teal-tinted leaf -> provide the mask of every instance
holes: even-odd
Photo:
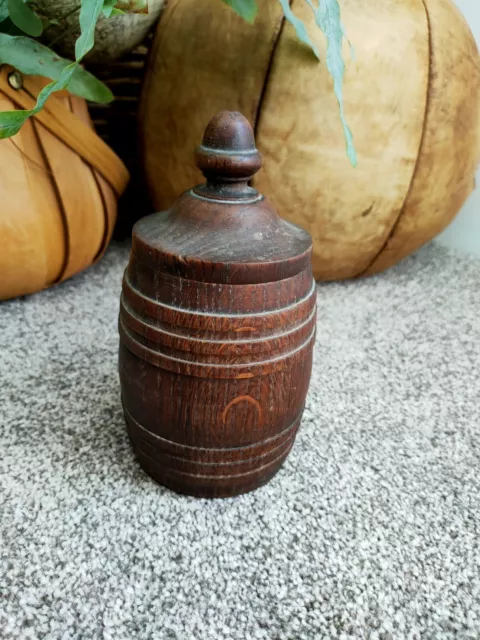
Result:
[[[60,26],[60,23],[58,19],[53,18],[49,19],[43,16],[41,18],[44,30],[51,26]]]
[[[104,7],[102,11],[102,13],[105,18],[109,18],[118,16],[122,15],[126,15],[126,12],[121,10],[114,7],[110,8],[106,8]]]
[[[356,61],[356,55],[354,47],[347,35],[345,28],[342,22],[340,24],[343,36],[347,42],[349,46],[350,52],[350,56],[352,60]]]
[[[68,88],[71,89],[70,84],[74,76],[79,71],[78,62],[74,62],[65,66],[58,80],[47,85],[39,94],[35,107],[31,110],[21,110],[4,112],[0,112],[0,139],[4,139],[13,136],[18,132],[29,117],[33,116],[43,108],[48,98],[55,92]]]
[[[104,104],[110,103],[114,98],[114,97],[109,87],[99,80],[93,75],[80,66],[77,66],[68,85],[68,89],[71,93],[79,96],[89,101]]]
[[[29,117],[33,116],[41,110],[52,93],[66,88],[76,68],[78,63],[74,62],[66,66],[58,80],[47,85],[39,94],[35,107],[31,110],[23,110],[0,112],[0,139],[4,139],[15,135],[20,129]]]
[[[112,16],[113,11],[114,11],[117,0],[104,0],[103,4],[102,13],[104,17],[109,18]]]
[[[295,30],[297,36],[301,42],[305,44],[312,49],[318,59],[320,59],[320,57],[318,49],[309,36],[306,28],[304,23],[294,14],[290,7],[289,0],[279,0],[283,10],[286,19],[291,23]]]
[[[8,9],[7,0],[0,0],[0,22],[1,22],[7,19],[9,14]]]
[[[255,19],[258,9],[256,0],[223,0],[223,2],[229,6],[241,17],[249,23],[253,23]]]
[[[43,31],[43,25],[42,21],[30,8],[23,0],[7,0],[8,13],[10,18],[15,25],[25,33],[33,37],[37,37],[41,35]]]
[[[28,117],[24,117],[26,113],[30,114],[30,112],[22,111],[9,111],[5,112],[0,112],[0,140],[8,138],[15,135],[23,125]]]
[[[92,49],[94,42],[94,36],[96,24],[103,7],[104,0],[82,0],[80,15],[80,22],[81,34],[77,40],[75,49],[76,61],[70,64],[58,57],[45,46],[43,53],[48,52],[50,68],[60,60],[63,66],[58,78],[43,89],[38,96],[36,106],[31,110],[21,110],[13,112],[6,112],[0,113],[0,139],[9,137],[16,134],[27,119],[40,111],[44,106],[48,98],[56,91],[63,90],[72,83],[71,89],[78,91],[82,82],[84,71],[79,66],[80,60]],[[4,59],[10,55],[12,41],[25,40],[32,42],[27,38],[15,37],[0,33],[0,64],[2,60],[2,48]],[[87,88],[91,90],[94,85],[104,97],[108,96],[107,101],[112,98],[111,92],[93,77],[89,77],[89,84]],[[39,63],[38,58],[30,61],[30,65],[36,65],[37,69],[36,74],[48,75],[45,68]],[[25,57],[23,50],[20,62],[28,68],[29,64]],[[20,47],[13,47],[18,57]],[[24,73],[33,73],[30,69]],[[97,96],[92,96],[95,101]],[[19,65],[13,65],[20,69]],[[41,71],[37,70],[40,65]],[[41,46],[36,43],[32,45]]]
[[[327,41],[327,51],[326,62],[328,70],[333,80],[334,88],[334,92],[338,102],[340,110],[340,116],[343,127],[346,142],[347,154],[352,166],[357,167],[357,157],[353,142],[353,137],[345,118],[343,99],[343,85],[345,66],[342,55],[342,46],[344,35],[343,27],[341,22],[340,9],[338,4],[338,0],[320,0],[319,7],[315,7],[312,0],[306,0],[309,5],[313,10],[317,24],[323,32]]]
[[[6,63],[10,64],[26,74],[41,75],[54,78],[55,81],[47,85],[38,96],[36,106],[31,110],[23,110],[0,112],[0,139],[7,138],[16,134],[28,118],[41,110],[52,93],[67,88],[74,93],[87,99],[102,102],[109,102],[113,97],[109,89],[93,76],[79,66],[77,62],[71,63],[55,55],[52,51],[36,42],[22,36],[18,37],[0,34],[0,63]]]
[[[45,76],[59,81],[65,68],[71,63],[53,53],[49,48],[25,36],[12,36],[0,33],[0,64],[9,64],[24,74]],[[73,73],[68,87],[71,92],[90,101],[109,103],[113,98],[111,91],[105,85],[84,69],[77,66]]]
[[[75,57],[78,62],[93,48],[94,44],[95,27],[103,8],[104,0],[82,0],[81,9],[79,19],[80,23],[81,33],[76,42],[75,47]]]

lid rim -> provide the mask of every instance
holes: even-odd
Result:
[[[149,251],[142,250],[142,241],[137,238],[132,245],[132,255],[146,267],[156,271],[196,282],[236,285],[263,284],[286,280],[308,269],[312,270],[311,263],[312,244],[303,252],[287,259],[261,262],[216,262],[195,256],[184,256],[157,249],[153,257]],[[205,277],[198,277],[199,274],[205,274]]]

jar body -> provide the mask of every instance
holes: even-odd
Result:
[[[291,449],[300,423],[310,379],[316,322],[316,291],[310,267],[288,279],[260,284],[232,285],[194,281],[161,272],[140,262],[133,253],[124,278],[120,315],[120,351],[119,368],[125,417],[134,450],[144,470],[162,484],[182,493],[207,497],[232,496],[252,490],[266,483],[279,469]]]

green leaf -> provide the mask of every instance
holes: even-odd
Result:
[[[66,88],[78,64],[75,62],[65,67],[58,81],[48,84],[39,94],[36,105],[32,110],[23,110],[0,112],[0,139],[4,139],[15,135],[20,129],[29,117],[33,116],[41,110],[52,93]]]
[[[49,84],[40,92],[35,107],[31,110],[20,110],[0,113],[0,139],[11,137],[17,133],[28,118],[36,114],[41,110],[52,93],[67,88],[74,75],[79,69],[79,63],[86,53],[93,47],[95,27],[103,6],[103,0],[82,0],[82,5],[80,13],[80,20],[81,34],[77,40],[75,49],[76,55],[76,61],[70,64],[64,65],[58,80]],[[0,56],[3,42],[4,56],[8,55],[5,45],[5,38],[18,39],[4,34],[0,34]],[[59,59],[47,47],[53,60]],[[43,75],[46,70],[42,69]]]
[[[223,0],[223,2],[229,6],[241,17],[249,23],[253,23],[255,19],[258,9],[256,0]]]
[[[106,85],[93,75],[78,64],[68,85],[68,90],[73,94],[83,98],[88,101],[103,104],[111,103],[114,98],[112,91]]]
[[[7,4],[9,16],[14,24],[25,33],[33,37],[37,37],[41,35],[43,31],[43,25],[42,21],[30,8],[23,0],[7,0]]]
[[[9,64],[25,75],[39,75],[48,77],[54,80],[59,80],[65,68],[71,62],[58,56],[45,46],[25,36],[12,36],[0,33],[0,64]],[[113,98],[111,91],[105,85],[84,69],[78,66],[73,73],[68,89],[73,93],[90,101],[105,103],[110,102]]]
[[[21,111],[10,111],[6,112],[0,112],[0,140],[8,138],[15,135],[23,125],[26,120],[25,114],[31,112]]]
[[[114,11],[117,0],[104,0],[103,5],[102,11],[102,15],[106,18],[110,18],[112,15]]]
[[[306,28],[304,23],[294,14],[290,7],[289,0],[279,0],[283,10],[285,17],[292,25],[295,29],[298,39],[312,49],[318,59],[320,59],[320,55],[318,49],[309,36]]]
[[[43,27],[44,30],[51,26],[60,26],[60,23],[58,19],[53,18],[49,19],[43,16],[41,16]]]
[[[0,0],[0,22],[1,22],[7,19],[9,15],[8,10],[7,0]]]
[[[318,8],[314,5],[312,0],[306,0],[314,12],[316,23],[325,35],[327,42],[327,51],[326,62],[328,70],[333,80],[334,88],[334,92],[338,102],[340,110],[340,116],[345,135],[347,154],[349,159],[353,167],[357,167],[357,157],[353,142],[353,137],[350,129],[346,121],[343,102],[343,85],[345,66],[342,55],[342,45],[345,34],[341,21],[340,8],[338,4],[338,0],[320,0]]]
[[[99,17],[103,8],[104,0],[82,0],[81,9],[79,19],[80,23],[81,33],[76,42],[75,47],[75,56],[77,63],[94,47],[94,42],[95,28]]]

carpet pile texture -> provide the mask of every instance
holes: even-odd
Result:
[[[312,382],[302,427],[287,463],[269,485],[240,498],[212,501],[181,497],[157,485],[142,472],[131,452],[122,415],[117,372],[117,316],[122,273],[128,259],[129,246],[113,245],[99,265],[54,289],[0,305],[1,398],[0,403],[0,637],[5,639],[200,640],[292,640],[366,638],[371,640],[480,638],[480,263],[432,245],[385,274],[359,281],[318,286],[318,333]]]

